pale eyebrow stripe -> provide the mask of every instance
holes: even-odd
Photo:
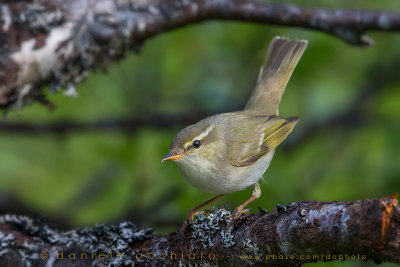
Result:
[[[197,140],[201,140],[208,136],[209,133],[214,129],[214,125],[210,125],[204,132],[192,139],[192,140],[185,143],[184,146],[185,149],[190,145],[194,142],[193,141]]]

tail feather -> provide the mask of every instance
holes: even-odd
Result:
[[[280,37],[275,37],[270,44],[264,64],[261,69],[257,82],[256,87],[245,108],[247,110],[261,115],[279,115],[278,107],[283,93],[290,78],[307,45],[307,40],[290,40]]]

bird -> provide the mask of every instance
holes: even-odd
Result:
[[[188,126],[179,132],[173,139],[169,149],[169,154],[162,159],[162,161],[174,161],[177,165],[179,172],[190,185],[201,191],[217,195],[216,196],[196,206],[189,211],[182,229],[200,213],[198,210],[220,198],[234,192],[243,190],[251,186],[254,188],[251,197],[242,204],[236,207],[232,215],[235,220],[248,211],[244,209],[248,204],[261,196],[261,189],[258,182],[269,166],[276,148],[292,131],[299,120],[299,117],[284,118],[279,116],[279,106],[282,95],[293,72],[308,44],[308,40],[291,40],[285,37],[275,36],[269,46],[265,60],[258,77],[255,88],[243,110],[218,114],[207,117],[192,125]]]

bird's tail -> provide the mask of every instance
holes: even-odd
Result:
[[[307,45],[307,40],[290,40],[280,37],[275,37],[270,44],[264,64],[261,69],[257,82],[256,87],[247,104],[245,109],[260,115],[279,115],[279,111],[278,109],[281,97],[292,74]]]

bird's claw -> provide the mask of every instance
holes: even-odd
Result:
[[[194,220],[196,216],[203,214],[209,213],[210,211],[203,210],[201,211],[190,211],[187,217],[182,226],[180,231],[181,235],[184,235],[184,233],[189,224],[189,221],[191,224]]]
[[[235,220],[239,218],[242,214],[246,214],[250,213],[251,210],[249,209],[235,209],[233,216],[234,221]]]
[[[239,219],[242,214],[246,214],[250,213],[250,209],[243,209],[239,207],[235,209],[233,214],[229,216],[226,217],[226,219],[230,220],[230,222],[227,227],[228,228],[230,228],[234,223],[237,219]]]
[[[204,210],[200,211],[197,211],[193,212],[188,215],[187,220],[191,221],[192,222],[193,222],[195,217],[199,215],[203,215],[209,213],[210,213],[210,211]]]

